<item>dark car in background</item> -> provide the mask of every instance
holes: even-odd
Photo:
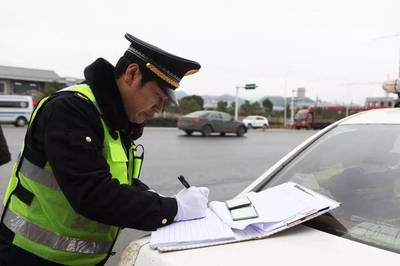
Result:
[[[247,130],[243,123],[234,119],[231,115],[223,112],[215,111],[195,111],[197,112],[190,113],[182,117],[178,121],[178,128],[184,131],[187,135],[191,135],[194,132],[200,132],[204,136],[210,136],[214,132],[218,133],[222,136],[228,133],[233,133],[240,137],[244,135],[247,131]]]

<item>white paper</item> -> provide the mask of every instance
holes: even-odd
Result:
[[[230,227],[224,223],[209,209],[207,209],[206,216],[205,218],[193,220],[177,222],[161,228],[151,234],[150,245],[153,248],[169,246],[191,244],[212,242],[215,241],[220,241],[234,239],[234,234]]]
[[[297,184],[290,182],[256,193],[252,192],[246,195],[254,206],[259,214],[258,218],[249,219],[238,221],[233,221],[229,211],[224,202],[220,202],[216,201],[210,202],[209,206],[223,222],[227,224],[234,229],[244,230],[248,226],[254,224],[259,228],[264,231],[268,230],[268,228],[275,228],[276,223],[280,225],[284,222],[289,222],[314,213],[325,207],[333,205],[336,202],[329,199],[304,188],[305,187],[296,188]]]

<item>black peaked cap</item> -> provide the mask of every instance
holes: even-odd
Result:
[[[179,87],[179,83],[184,76],[196,73],[201,68],[200,64],[194,61],[179,57],[169,53],[155,46],[145,42],[127,33],[126,32],[125,37],[131,43],[127,51],[131,53],[144,62],[146,67],[169,86],[161,88],[163,91],[173,103],[178,104],[175,95],[174,90]]]

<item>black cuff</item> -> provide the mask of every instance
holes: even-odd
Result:
[[[161,227],[172,223],[177,213],[178,208],[176,199],[173,197],[162,197],[162,211],[160,214],[160,218],[158,222],[158,227]]]

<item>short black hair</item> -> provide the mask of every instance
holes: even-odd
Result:
[[[166,86],[170,87],[167,83],[160,79],[147,68],[142,60],[131,54],[130,52],[126,51],[122,57],[118,60],[114,69],[114,75],[115,79],[117,79],[121,77],[125,72],[129,65],[134,63],[138,65],[141,73],[142,75],[142,80],[141,82],[142,86],[148,82],[151,81],[156,81],[160,87],[164,87]]]

